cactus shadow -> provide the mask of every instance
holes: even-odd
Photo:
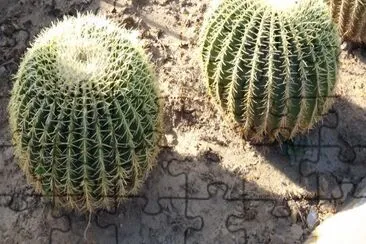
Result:
[[[271,144],[252,144],[258,153],[265,159],[266,163],[270,164],[285,175],[294,182],[309,192],[308,196],[320,200],[341,200],[342,202],[348,197],[353,197],[358,185],[366,176],[366,110],[344,98],[337,98],[329,113],[324,116],[323,120],[319,123],[307,134],[297,136],[291,141],[286,141],[282,144],[275,143]]]
[[[365,64],[366,64],[366,44],[364,43],[346,42],[344,42],[342,46],[344,51],[346,51],[346,56],[352,56],[357,58],[357,60]]]
[[[362,46],[353,51],[353,55],[361,62],[365,64],[366,64],[366,46],[364,43]]]
[[[61,240],[66,243],[169,243],[185,243],[193,241],[200,243],[212,243],[217,239],[225,240],[225,236],[219,234],[207,235],[201,235],[201,231],[213,233],[215,228],[220,225],[220,232],[229,233],[232,238],[242,238],[252,243],[264,238],[271,239],[271,234],[267,230],[265,225],[258,225],[253,223],[271,221],[276,223],[291,222],[290,211],[287,203],[273,192],[269,192],[257,186],[255,182],[248,182],[236,174],[223,168],[220,163],[220,156],[212,151],[205,151],[198,155],[180,154],[172,148],[164,147],[158,156],[157,165],[153,168],[141,189],[134,195],[127,196],[124,202],[113,207],[109,210],[100,210],[91,215],[57,209],[52,208],[50,203],[44,205],[45,210],[51,208],[54,213],[52,217],[44,220],[51,221],[49,239],[51,243],[57,243]],[[291,232],[291,224],[287,224],[277,230],[276,236]],[[301,233],[292,240],[303,239],[307,236]],[[55,218],[59,219],[56,224]]]

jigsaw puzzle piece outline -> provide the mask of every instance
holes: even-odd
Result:
[[[96,221],[99,226],[103,228],[110,226],[115,226],[117,233],[117,243],[127,243],[122,241],[144,243],[148,241],[151,243],[184,243],[184,241],[189,232],[200,228],[201,222],[199,218],[186,218],[186,199],[178,199],[170,198],[158,199],[162,210],[158,213],[145,213],[144,208],[146,199],[137,197],[132,199],[132,202],[127,202],[112,211],[102,211],[105,215],[98,215]],[[150,236],[149,240],[144,239]],[[156,235],[159,231],[161,235]],[[168,242],[172,240],[175,242]]]
[[[200,197],[189,197],[187,204],[187,217],[198,217],[202,220],[202,225],[200,229],[196,229],[194,232],[198,233],[204,231],[205,227],[205,219],[202,215],[202,210],[200,215],[196,215],[189,212],[195,211],[199,211],[190,209],[194,203],[205,201],[209,201],[216,198],[221,200],[227,203],[238,204],[242,205],[243,199],[237,197],[236,199],[228,197],[229,191],[229,187],[226,183],[222,182],[212,182],[207,185],[208,196]],[[227,214],[224,218],[224,224],[225,228],[228,232],[228,234],[236,235],[237,240],[242,240],[246,238],[246,229],[241,227],[233,228],[232,227],[231,223],[233,219],[237,219],[241,218],[241,216],[243,209],[241,205],[240,210],[235,209],[234,213]],[[189,238],[188,239],[188,235],[185,243],[187,243]],[[217,224],[217,221],[209,221],[215,223]],[[215,206],[219,206],[221,204],[215,204]],[[219,191],[221,193],[219,196]],[[206,236],[209,237],[210,235]]]

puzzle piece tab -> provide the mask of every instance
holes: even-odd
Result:
[[[117,239],[118,243],[178,243],[186,243],[185,240],[191,231],[200,229],[202,224],[199,218],[187,217],[186,212],[186,200],[174,199],[160,199],[159,204],[162,208],[162,212],[155,214],[149,214],[144,212],[143,210],[145,203],[144,198],[135,198],[129,200],[119,208],[118,208],[113,212],[102,212],[98,215],[97,222],[98,226],[104,228],[110,226],[115,226],[117,230]],[[98,234],[100,235],[104,235],[104,231]]]
[[[229,190],[227,185],[220,183],[214,183],[207,186],[208,197],[197,197],[188,199],[188,216],[196,217],[200,217],[203,223],[202,228],[198,231],[193,232],[187,239],[187,243],[245,243],[245,230],[243,226],[238,225],[236,220],[243,214],[243,202],[240,200],[231,200],[226,198],[228,190]]]

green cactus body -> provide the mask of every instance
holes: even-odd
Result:
[[[136,192],[154,163],[158,149],[157,145],[160,135],[160,127],[161,105],[158,98],[155,76],[142,49],[133,34],[125,30],[102,16],[87,15],[66,18],[43,31],[27,51],[16,75],[8,109],[16,156],[22,169],[38,191],[53,198],[56,205],[81,211],[92,211],[96,209],[113,207],[116,199],[121,200],[127,195]]]
[[[338,27],[342,40],[347,41],[366,44],[366,0],[327,0],[328,3],[331,9],[333,19],[337,23]]]
[[[307,130],[320,119],[322,114],[329,108],[331,95],[336,82],[338,64],[339,42],[336,27],[333,23],[327,5],[321,0],[304,0],[300,1],[290,0],[283,1],[265,0],[223,0],[215,9],[211,9],[205,20],[202,30],[200,42],[201,49],[201,64],[209,92],[230,120],[240,124],[245,138],[256,141],[283,139],[289,139]]]

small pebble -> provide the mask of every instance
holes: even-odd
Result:
[[[314,229],[313,228],[316,224],[318,221],[318,213],[315,207],[314,207],[310,208],[310,209],[306,219],[307,225],[310,229]]]

